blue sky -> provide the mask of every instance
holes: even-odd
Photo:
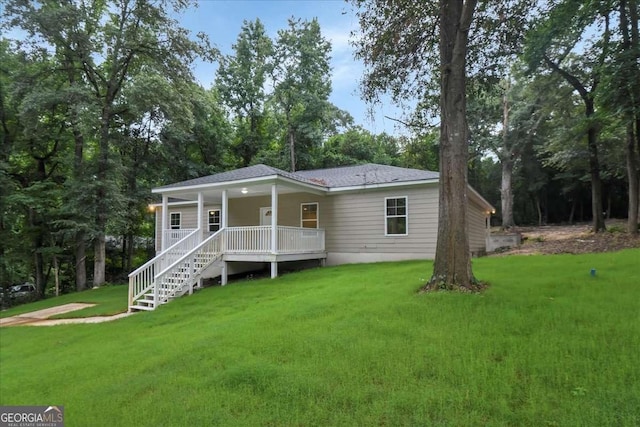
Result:
[[[368,105],[360,98],[358,84],[363,75],[364,65],[354,59],[353,49],[349,44],[350,32],[358,29],[358,23],[351,6],[340,0],[235,0],[231,1],[213,0],[200,0],[198,8],[189,10],[178,18],[183,26],[195,33],[202,32],[208,34],[210,41],[214,44],[225,54],[230,54],[244,20],[252,21],[258,18],[262,21],[269,36],[275,39],[278,30],[286,28],[288,18],[292,17],[306,19],[318,18],[323,35],[332,45],[332,84],[333,92],[330,99],[332,103],[351,114],[355,122],[374,133],[408,134],[406,129],[397,127],[397,123],[384,117],[385,115],[400,118],[401,111],[388,102],[374,108],[371,116]],[[215,77],[216,64],[198,62],[195,69],[195,76],[204,87],[209,88]]]

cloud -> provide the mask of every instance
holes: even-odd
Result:
[[[341,54],[347,52],[352,53],[354,48],[350,45],[351,33],[351,28],[340,28],[332,27],[334,28],[329,28],[322,31],[324,36],[331,43],[332,49],[333,54]]]

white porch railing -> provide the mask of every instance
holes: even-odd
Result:
[[[224,253],[240,254],[272,253],[271,240],[272,230],[271,226],[251,226],[249,227],[229,227],[225,229],[225,238]],[[323,229],[315,229],[295,227],[277,226],[277,253],[283,254],[317,252],[325,250],[325,234]]]
[[[196,230],[194,229],[168,229],[163,232],[162,238],[165,243],[163,246],[167,248],[173,245],[186,237],[190,234]]]
[[[226,253],[242,254],[251,253],[271,253],[271,226],[250,226],[246,227],[227,227],[225,230],[225,240],[224,249]]]
[[[323,229],[319,229],[292,227],[278,226],[278,253],[288,254],[291,253],[303,253],[324,251],[325,247],[325,233]]]

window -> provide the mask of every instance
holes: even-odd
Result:
[[[209,210],[208,213],[208,228],[209,232],[216,232],[220,230],[221,224],[221,215],[220,210]]]
[[[318,228],[318,203],[302,203],[301,206],[301,226],[304,228]]]
[[[385,198],[385,216],[386,230],[385,235],[407,235],[407,197],[388,198]]]
[[[171,213],[170,214],[170,229],[180,229],[181,227],[181,213],[179,212],[173,212]]]

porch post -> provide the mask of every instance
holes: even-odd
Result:
[[[228,193],[226,189],[222,190],[221,223],[221,229],[225,230],[223,233],[226,233],[226,228],[228,225]],[[222,250],[223,261],[222,262],[220,283],[224,287],[228,282],[228,262],[224,260],[224,251],[226,250],[226,246],[225,235],[223,235],[222,246],[221,250]]]
[[[225,261],[222,262],[221,273],[221,279],[220,277],[221,286],[225,286],[227,284],[228,280],[228,270],[227,272],[228,263]]]
[[[278,248],[278,199],[277,184],[273,183],[271,190],[271,208],[272,212],[271,223],[271,251],[273,256],[277,256]],[[271,278],[277,277],[278,273],[278,268],[277,261],[273,261],[271,264]]]
[[[222,214],[221,223],[221,228],[226,228],[228,225],[228,193],[226,189],[225,188],[222,192],[222,209],[221,216]]]
[[[162,197],[162,202],[161,225],[160,235],[161,243],[161,251],[163,251],[167,248],[165,235],[165,231],[168,227],[168,217],[169,219],[168,210],[168,196],[164,195]]]
[[[198,191],[197,219],[197,227],[199,231],[199,235],[200,239],[198,240],[202,241],[204,237],[203,216],[204,206],[203,193]]]

